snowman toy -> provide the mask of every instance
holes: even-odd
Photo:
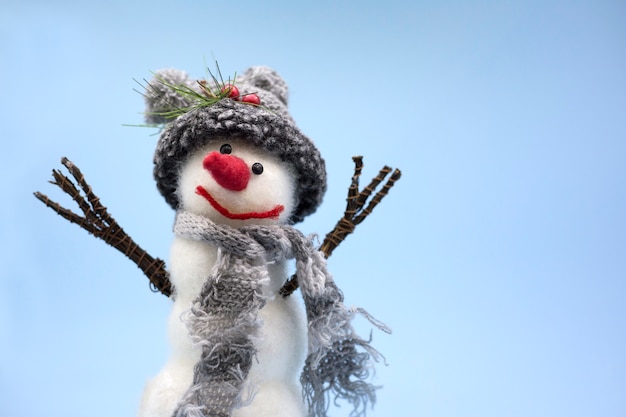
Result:
[[[344,307],[342,295],[327,270],[324,258],[309,239],[291,226],[318,208],[326,188],[325,164],[313,142],[300,132],[287,110],[287,85],[275,71],[264,67],[253,67],[229,84],[192,80],[184,72],[170,69],[158,72],[146,89],[148,123],[166,123],[156,148],[154,173],[159,191],[177,212],[169,263],[174,303],[168,323],[172,354],[160,373],[147,384],[139,412],[140,417],[201,416],[262,417],[292,417],[327,414],[331,393],[352,403],[357,415],[374,397],[375,387],[363,380],[368,374],[370,356],[378,353],[353,331],[350,322],[356,310]],[[294,297],[281,297],[278,292],[288,279],[286,261],[294,258],[307,315]]]
[[[315,245],[312,237],[306,237],[293,226],[317,209],[327,188],[325,164],[313,142],[299,130],[287,109],[287,85],[275,71],[265,67],[253,67],[232,80],[192,80],[185,72],[172,69],[157,71],[145,89],[147,123],[163,127],[154,154],[154,175],[159,191],[176,213],[167,276],[172,292],[163,292],[174,301],[167,326],[172,353],[160,372],[146,384],[138,417],[326,417],[331,404],[346,400],[352,407],[351,416],[363,415],[368,404],[374,404],[376,387],[368,381],[373,361],[379,360],[380,354],[355,332],[350,321],[359,313],[381,330],[389,330],[362,309],[345,307],[343,296],[327,269],[324,254]],[[145,257],[143,252],[133,258],[138,245],[125,246],[128,239],[116,239],[111,232],[124,233],[101,205],[81,218],[36,192],[38,198],[62,216],[110,243],[139,264]],[[78,169],[66,159],[62,160],[88,195],[81,207],[100,204]],[[294,268],[303,301],[281,293],[289,277],[288,267]],[[57,171],[53,171],[56,184],[78,201],[76,188]]]

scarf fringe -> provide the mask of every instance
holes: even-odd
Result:
[[[309,408],[309,416],[326,416],[331,403],[338,406],[338,400],[345,400],[354,408],[349,416],[360,416],[365,414],[368,404],[375,404],[377,387],[365,381],[370,377],[370,354],[366,352],[357,352],[356,347],[364,345],[362,340],[349,339],[342,341],[338,341],[325,351],[318,366],[313,368],[311,358],[307,358],[301,378],[303,394]]]
[[[352,320],[357,313],[361,314],[376,327],[388,333],[390,329],[381,322],[375,319],[365,310],[361,308],[347,309],[343,303],[343,295],[331,281],[323,291],[305,301],[310,320],[309,329],[309,353],[300,379],[304,396],[309,408],[309,415],[313,417],[326,417],[332,400],[332,404],[338,405],[338,400],[346,400],[352,407],[351,417],[364,416],[369,405],[373,406],[376,400],[376,390],[380,388],[368,382],[373,370],[372,360],[377,362],[384,358],[376,349],[371,346],[372,336],[367,340],[360,338],[355,332],[351,324]]]

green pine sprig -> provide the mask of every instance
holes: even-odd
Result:
[[[182,115],[192,111],[213,105],[222,100],[230,97],[231,91],[235,84],[236,72],[231,80],[230,76],[226,82],[223,78],[219,66],[216,61],[217,73],[216,77],[207,66],[207,76],[205,80],[197,80],[198,91],[186,85],[180,85],[171,83],[159,75],[152,73],[156,82],[170,89],[175,93],[185,98],[191,104],[186,107],[179,107],[172,104],[170,109],[163,111],[149,113],[149,114],[162,117],[167,120],[172,120]],[[138,82],[145,90],[155,87],[149,82],[145,80],[146,86]],[[241,101],[242,104],[253,105],[257,104]],[[250,93],[240,94],[242,96]],[[139,93],[145,96],[146,95],[140,92]],[[212,83],[208,80],[211,79]]]
[[[210,106],[224,99],[229,97],[230,89],[226,87],[233,84],[229,81],[229,85],[213,77],[215,88],[211,88],[210,84],[205,80],[197,80],[199,91],[196,90],[186,85],[180,85],[171,83],[162,77],[153,73],[155,82],[159,83],[170,89],[175,93],[185,98],[191,104],[186,107],[173,106],[168,110],[149,113],[153,115],[162,117],[167,120],[172,120],[182,115],[194,110]],[[146,88],[154,88],[150,82],[146,82],[147,84]]]
[[[190,105],[183,107],[178,106],[169,102],[170,108],[163,111],[144,113],[145,114],[161,117],[166,120],[164,123],[131,125],[126,126],[158,128],[160,132],[167,123],[183,115],[192,111],[213,105],[224,99],[232,98],[231,95],[232,88],[236,88],[236,72],[232,78],[224,80],[217,61],[216,62],[217,74],[215,74],[205,65],[206,71],[206,75],[205,79],[196,81],[199,88],[195,89],[183,84],[175,84],[168,81],[164,78],[153,72],[151,73],[155,79],[151,82],[143,78],[143,83],[135,79],[133,79],[143,90],[134,89],[134,91],[147,98],[145,92],[151,90],[158,91],[153,83],[158,83],[173,91],[176,94],[185,98]],[[264,109],[273,113],[272,110],[262,105],[237,99],[248,95],[257,93],[239,92],[238,97],[234,99],[239,103],[263,108]]]

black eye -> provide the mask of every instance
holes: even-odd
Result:
[[[258,175],[262,174],[263,170],[263,166],[262,164],[257,162],[252,165],[251,169],[254,174]]]
[[[221,154],[231,154],[232,150],[232,146],[228,144],[223,144],[220,148],[220,150],[219,150]]]

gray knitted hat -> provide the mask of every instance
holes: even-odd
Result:
[[[264,149],[292,166],[296,174],[296,195],[299,199],[289,222],[294,223],[302,221],[304,217],[314,212],[320,204],[326,189],[326,177],[325,164],[313,142],[300,131],[287,111],[287,85],[275,71],[265,67],[253,67],[232,82],[242,94],[254,93],[260,98],[260,105],[249,104],[233,98],[219,98],[210,104],[198,105],[191,96],[183,91],[201,92],[203,86],[197,81],[191,80],[185,72],[171,69],[159,71],[148,85],[145,96],[147,104],[146,122],[156,124],[167,123],[158,141],[154,157],[154,175],[160,192],[174,209],[178,209],[179,203],[176,191],[180,169],[192,153],[212,141],[227,138],[246,140]],[[207,86],[213,91],[220,91],[220,84],[209,86],[207,81]]]

